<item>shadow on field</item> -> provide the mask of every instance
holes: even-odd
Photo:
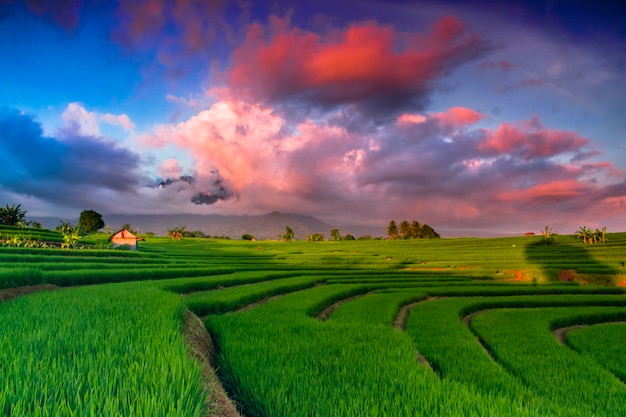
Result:
[[[593,257],[585,245],[578,241],[558,241],[554,244],[546,245],[539,241],[528,245],[525,252],[527,260],[539,266],[542,270],[545,277],[551,280],[568,281],[576,281],[604,285],[612,283],[612,275],[620,274],[617,269],[598,260]]]

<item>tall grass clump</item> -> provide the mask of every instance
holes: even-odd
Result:
[[[0,414],[7,416],[161,416],[199,417],[205,415],[205,395],[199,367],[189,356],[182,335],[183,306],[178,296],[146,287],[129,289],[118,286],[99,286],[65,290],[52,293],[30,295],[0,304]]]

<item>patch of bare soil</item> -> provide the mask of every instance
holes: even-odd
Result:
[[[216,367],[216,351],[215,346],[210,335],[199,318],[189,311],[187,311],[185,317],[184,330],[184,334],[190,346],[192,355],[198,360],[203,371],[205,385],[205,389],[208,394],[207,405],[210,411],[206,416],[229,417],[241,417],[234,403],[229,399],[216,375],[214,368]]]
[[[17,297],[36,292],[43,291],[52,291],[61,289],[58,286],[50,284],[40,284],[42,285],[27,286],[0,290],[0,303],[4,302]]]

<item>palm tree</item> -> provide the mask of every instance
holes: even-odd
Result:
[[[291,241],[294,239],[294,231],[288,226],[286,226],[285,231],[285,233],[281,236],[282,240],[290,242]]]
[[[169,236],[174,240],[181,240],[185,231],[186,231],[186,226],[181,226],[169,230],[168,232],[168,236]]]
[[[578,231],[577,238],[582,238],[584,244],[587,244],[590,231],[586,226],[580,226]]]
[[[411,223],[410,228],[410,235],[412,239],[416,239],[421,237],[421,225],[415,220],[414,219]]]
[[[544,245],[548,245],[554,243],[557,235],[557,233],[552,230],[549,226],[550,225],[546,225],[544,229],[541,232],[541,236],[542,240],[544,243]]]
[[[28,223],[23,222],[27,211],[21,209],[21,204],[16,205],[12,204],[10,207],[7,203],[5,207],[0,207],[0,224],[11,226],[24,226]]]
[[[406,220],[404,220],[400,223],[399,228],[399,233],[402,239],[409,239],[411,236],[411,228],[409,222]]]
[[[398,238],[398,228],[396,224],[395,220],[391,220],[387,227],[387,236],[388,240],[393,240]]]
[[[600,243],[605,243],[606,241],[606,233],[607,227],[605,226],[601,229],[600,236]]]

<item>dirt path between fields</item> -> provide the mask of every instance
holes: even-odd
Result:
[[[346,303],[359,298],[367,295],[373,293],[372,291],[362,294],[355,295],[341,300],[331,304],[323,310],[316,315],[316,318],[321,321],[327,321],[335,310],[342,305]]]
[[[405,330],[408,317],[412,309],[419,304],[426,302],[435,300],[441,297],[427,297],[425,299],[408,304],[400,308],[395,317],[393,323],[393,327],[399,330],[403,331]],[[434,369],[425,357],[416,350],[415,351],[416,359],[419,364],[428,368],[430,371],[435,372]]]
[[[198,360],[203,372],[205,384],[205,389],[208,394],[207,404],[209,411],[206,416],[221,417],[241,417],[235,405],[228,397],[216,374],[215,368],[217,367],[216,359],[216,349],[212,339],[201,320],[188,310],[185,315],[184,330],[184,334],[190,346],[191,354]]]
[[[60,287],[50,284],[40,284],[42,285],[27,286],[0,290],[0,303],[25,295],[41,291],[51,291],[60,290]]]
[[[554,329],[552,332],[558,342],[566,346],[569,346],[567,342],[567,335],[570,331],[590,326],[597,325],[623,324],[626,324],[626,321],[616,321],[614,322],[605,322],[588,325],[577,325],[569,326],[561,328]]]

